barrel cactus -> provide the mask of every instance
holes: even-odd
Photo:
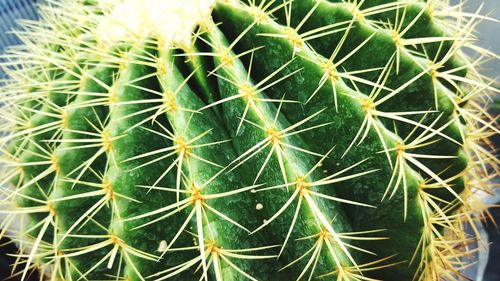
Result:
[[[465,12],[443,0],[337,0],[188,0],[60,0],[40,5],[41,21],[25,21],[17,32],[24,45],[13,47],[4,55],[3,69],[9,76],[1,88],[1,207],[3,232],[18,245],[12,276],[25,280],[36,269],[48,280],[454,280],[466,280],[461,270],[468,267],[481,244],[475,225],[488,214],[478,197],[495,192],[489,181],[498,174],[498,162],[488,138],[498,132],[496,118],[485,110],[496,90],[494,82],[481,75],[476,66],[494,55],[474,45],[474,26],[487,17]],[[464,48],[480,55],[467,56]]]

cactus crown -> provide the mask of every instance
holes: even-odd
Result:
[[[497,160],[487,138],[498,133],[496,118],[484,110],[497,88],[476,70],[484,58],[496,56],[474,45],[474,28],[482,16],[462,12],[462,5],[450,6],[447,1],[391,0],[356,1],[294,0],[211,1],[109,0],[60,0],[40,6],[42,21],[23,21],[23,29],[16,32],[24,44],[8,50],[2,67],[10,77],[2,85],[1,192],[2,234],[13,239],[21,249],[12,273],[24,280],[35,267],[52,280],[310,280],[314,278],[333,280],[464,280],[460,270],[469,266],[465,259],[476,252],[479,233],[469,236],[464,229],[482,219],[488,210],[477,197],[494,192],[490,180],[498,174]],[[479,60],[463,54],[464,47],[478,52]]]
[[[108,15],[101,19],[97,29],[98,35],[102,41],[111,43],[114,42],[135,40],[149,36],[154,36],[158,41],[163,41],[167,44],[174,43],[180,46],[189,46],[191,42],[192,33],[198,24],[211,15],[212,8],[215,3],[215,0],[199,0],[179,1],[169,0],[165,1],[155,0],[129,0],[125,1],[107,0],[103,5],[111,7]]]

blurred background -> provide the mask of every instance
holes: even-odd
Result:
[[[20,43],[14,34],[9,31],[16,29],[16,20],[21,19],[37,19],[36,4],[45,0],[0,0],[0,54],[2,54],[5,48],[10,45],[14,45]],[[485,227],[485,231],[488,235],[489,241],[491,245],[489,252],[482,256],[479,268],[475,267],[466,272],[466,275],[478,281],[500,281],[500,238],[499,231],[494,223],[488,222]],[[500,23],[486,20],[479,24],[477,31],[477,36],[480,40],[477,44],[491,51],[496,54],[500,54]],[[486,15],[492,18],[500,20],[500,0],[471,0],[464,3],[465,11],[473,13],[479,10],[481,15]],[[10,270],[9,265],[13,263],[15,259],[4,254],[16,252],[15,246],[4,237],[0,242],[0,280],[7,278],[10,274]],[[482,65],[482,73],[496,79],[500,76],[500,60],[496,59],[488,62]],[[500,111],[500,101],[499,97],[495,97],[495,105],[490,109],[493,115],[498,115]],[[500,208],[496,208],[490,210],[498,225],[500,223]],[[30,280],[39,280],[38,274],[34,273],[30,276]],[[463,2],[459,0],[450,0],[454,5]],[[498,145],[500,142],[498,135],[494,141]],[[0,81],[4,78],[4,74],[0,71]],[[491,204],[500,203],[492,201]],[[18,280],[11,278],[8,280]],[[486,269],[483,275],[484,267]]]

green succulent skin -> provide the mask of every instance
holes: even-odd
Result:
[[[462,266],[461,259],[475,250],[465,248],[469,240],[461,226],[472,221],[480,206],[472,204],[475,192],[490,192],[483,182],[495,175],[495,158],[483,144],[483,139],[498,133],[494,120],[481,109],[486,99],[497,92],[460,50],[460,36],[468,37],[475,18],[455,30],[449,26],[444,1],[312,1],[215,1],[211,17],[201,22],[192,36],[190,45],[171,45],[154,34],[128,42],[108,42],[96,37],[96,20],[110,12],[94,1],[64,1],[51,7],[43,19],[53,27],[36,26],[52,37],[43,42],[34,42],[22,51],[11,50],[3,69],[12,77],[3,87],[0,113],[7,122],[0,144],[2,153],[1,184],[10,186],[2,189],[0,212],[6,215],[0,226],[20,246],[19,278],[26,279],[31,269],[36,267],[50,280],[347,280],[463,280],[457,272]],[[10,226],[20,220],[20,230]]]
[[[321,130],[314,130],[303,136],[306,142],[312,144],[319,153],[326,153],[330,148],[335,146],[332,156],[324,161],[326,170],[342,170],[364,159],[365,151],[382,151],[383,147],[375,132],[371,132],[372,136],[364,141],[363,147],[358,147],[343,159],[341,165],[336,164],[353,139],[349,137],[343,139],[339,137],[333,139],[328,135],[334,130],[348,130],[338,136],[352,136],[361,125],[364,115],[359,101],[346,95],[338,95],[338,112],[335,108],[331,89],[325,86],[307,106],[299,109],[297,105],[283,106],[283,111],[292,122],[300,120],[316,111],[323,109],[325,105],[325,101],[330,103],[330,107],[309,126],[314,126],[326,123],[331,123],[331,125]],[[366,230],[373,229],[394,229],[400,227],[393,235],[393,239],[386,244],[380,243],[376,252],[387,250],[392,251],[389,247],[395,247],[401,255],[403,246],[395,244],[398,240],[405,244],[411,241],[418,243],[422,222],[418,201],[412,199],[409,203],[407,221],[412,223],[403,226],[399,223],[403,217],[402,198],[398,200],[383,202],[383,205],[375,209],[363,207],[353,207],[352,214],[356,214],[350,221],[360,229],[366,226]],[[370,159],[357,167],[358,171],[366,171],[370,169],[385,170],[385,173],[377,172],[352,181],[348,188],[341,183],[338,188],[341,193],[345,193],[344,197],[359,202],[378,205],[387,187],[391,171],[384,154],[379,154],[376,158]],[[309,95],[317,87],[317,83],[312,83],[310,88],[303,87],[300,91],[294,90],[294,84],[300,82],[291,80],[298,79],[309,81],[319,81],[323,74],[323,70],[306,59],[296,61],[296,65],[290,64],[291,72],[300,67],[304,67],[304,77],[294,76],[278,87],[280,92],[290,93],[289,98],[305,102]],[[416,197],[419,176],[412,171],[408,173],[408,198]],[[267,50],[287,50],[293,53],[293,47],[285,40],[278,40],[266,43],[273,46]],[[270,69],[277,65],[283,65],[287,61],[278,61],[276,54],[267,54],[267,59],[262,60],[274,65]],[[260,25],[261,30],[255,31],[257,33],[273,33],[277,31],[271,27]],[[414,249],[410,245],[406,254],[408,256],[413,254]],[[346,90],[337,85],[339,94]],[[373,243],[368,243],[368,248],[373,250]],[[242,14],[240,21],[249,16]],[[352,190],[352,186],[360,190],[356,192]],[[275,57],[275,61],[270,60]],[[258,59],[254,59],[256,64]],[[389,225],[394,223],[398,225]]]

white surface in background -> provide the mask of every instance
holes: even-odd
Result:
[[[464,3],[464,11],[471,13],[476,13],[478,10],[480,15],[485,15],[495,20],[483,20],[478,24],[475,30],[475,35],[478,37],[479,41],[474,43],[474,44],[482,47],[496,54],[500,54],[500,36],[498,36],[500,29],[500,23],[493,21],[496,20],[500,20],[500,0],[450,0],[451,4],[454,5]],[[493,59],[486,62],[481,66],[481,73],[485,74],[493,78],[500,76],[500,59]]]

